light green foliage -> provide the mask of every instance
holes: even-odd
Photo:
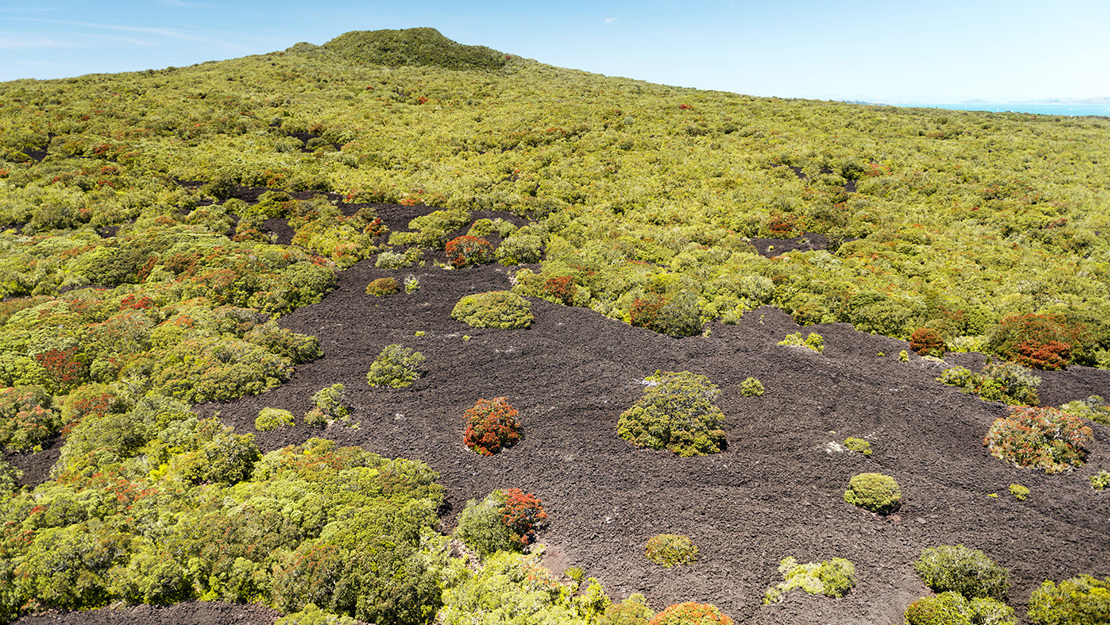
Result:
[[[849,482],[849,486],[844,495],[845,501],[852,504],[880,514],[887,514],[897,510],[901,502],[901,490],[894,478],[878,473],[863,473],[852,477]]]
[[[968,548],[961,545],[922,549],[921,555],[914,564],[914,569],[925,584],[938,593],[949,591],[958,592],[967,598],[986,597],[1004,601],[1010,585],[1008,581],[1008,571],[993,561],[981,551]]]
[[[341,382],[319,390],[313,396],[314,407],[304,415],[305,424],[316,426],[324,426],[335,421],[348,422],[351,409],[346,403],[345,396],[345,387]]]
[[[468,546],[484,556],[488,556],[500,551],[520,551],[522,545],[519,540],[515,540],[512,531],[502,520],[504,498],[493,492],[482,501],[469,500],[459,516],[455,534]]]
[[[909,356],[907,351],[902,349],[899,353],[899,358],[900,362],[908,362],[909,360]]]
[[[822,354],[824,350],[824,344],[823,337],[815,333],[811,333],[803,340],[800,332],[787,335],[783,340],[777,344],[785,346],[803,347]]]
[[[18,482],[22,477],[22,471],[11,466],[2,458],[0,458],[0,498],[10,495],[16,491]]]
[[[1074,416],[1085,418],[1106,425],[1110,425],[1110,407],[1103,398],[1097,395],[1093,395],[1083,400],[1077,400],[1061,405],[1060,410]]]
[[[635,445],[652,449],[666,449],[685,457],[720,452],[725,445],[724,416],[714,402],[720,390],[704,376],[685,371],[681,372],[658,372],[644,380],[645,388],[642,398],[621,414],[618,424],[618,434]]]
[[[764,395],[764,388],[762,383],[757,379],[753,377],[748,377],[741,383],[741,394],[746,397],[756,397]]]
[[[411,231],[392,233],[389,238],[389,245],[404,245],[430,248],[443,249],[451,233],[460,229],[470,222],[471,216],[469,212],[464,210],[438,210],[426,215],[414,218],[408,225]]]
[[[1029,488],[1019,484],[1009,484],[1009,491],[1012,496],[1019,501],[1024,501],[1027,499],[1030,492]]]
[[[456,304],[452,312],[452,317],[473,327],[486,328],[519,329],[529,327],[534,318],[530,310],[530,305],[526,299],[510,291],[495,291],[465,296]]]
[[[845,596],[855,585],[855,566],[849,561],[842,558],[836,558],[818,563],[799,564],[795,558],[787,557],[780,562],[779,571],[783,576],[785,581],[767,590],[764,599],[764,605],[782,601],[782,594],[799,587],[809,594],[821,594],[833,598]]]
[[[53,406],[54,397],[42,386],[17,386],[6,388],[0,388],[0,446],[13,451],[28,450],[57,433],[62,425],[61,415]]]
[[[403,252],[397,252],[386,250],[379,253],[375,262],[376,267],[387,269],[400,269],[410,267],[419,264],[423,261],[423,253],[421,249],[413,247]]]
[[[275,621],[273,625],[357,625],[358,621],[346,614],[340,615],[333,614],[320,609],[313,603],[309,603],[301,610],[282,617]]]
[[[850,450],[861,454],[868,457],[872,455],[872,451],[870,443],[866,440],[854,437],[847,437],[844,442],[844,446]]]
[[[526,555],[502,551],[486,559],[481,569],[472,575],[459,561],[452,562],[443,596],[443,608],[437,616],[438,621],[448,625],[467,625],[475,623],[512,623],[522,625],[587,625],[594,622],[611,604],[597,580],[590,578],[585,589],[562,584],[560,578],[540,565],[540,553]]]
[[[932,597],[927,597],[917,600],[908,607],[905,616],[906,625],[1017,625],[1012,608],[995,599],[979,597],[970,600],[955,592],[944,592]]]
[[[1091,485],[1093,489],[1101,491],[1110,486],[1110,472],[1104,469],[1095,474],[1090,476],[1089,479]]]
[[[371,365],[367,378],[370,386],[375,387],[388,386],[394,388],[399,388],[409,386],[420,377],[420,367],[425,361],[423,354],[397,344],[392,344],[385,347]]]
[[[1036,390],[1042,379],[1032,374],[1030,370],[1013,363],[987,363],[981,372],[975,373],[964,367],[960,366],[945,369],[937,380],[945,384],[958,387],[969,393],[979,394],[982,399],[990,401],[1000,401],[1012,405],[1037,405],[1038,399]]]
[[[412,293],[420,288],[420,283],[418,278],[412,275],[408,275],[404,280],[403,285],[406,293]]]
[[[259,431],[269,431],[286,427],[291,427],[295,425],[295,420],[292,413],[288,410],[266,407],[261,410],[255,420],[255,429]]]
[[[1110,577],[1102,579],[1085,574],[1062,581],[1058,585],[1051,581],[1046,581],[1038,588],[1033,591],[1029,603],[1029,618],[1040,625],[1103,625],[1110,624]]]
[[[500,264],[508,266],[529,263],[536,263],[540,261],[542,256],[542,239],[538,236],[519,232],[501,241],[495,252],[497,260]]]
[[[669,534],[662,534],[651,537],[645,547],[645,555],[650,561],[668,568],[682,564],[694,564],[697,560],[698,548],[688,536]]]
[[[645,596],[636,592],[623,601],[611,604],[597,620],[596,625],[646,625],[656,614],[647,606]]]

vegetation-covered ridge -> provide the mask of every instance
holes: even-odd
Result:
[[[745,310],[771,302],[804,323],[848,321],[861,330],[901,337],[928,325],[954,349],[981,349],[992,326],[1019,314],[1053,315],[1073,342],[1065,362],[1110,363],[1107,164],[1110,160],[1107,120],[890,108],[812,101],[767,99],[662,86],[562,69],[512,56],[499,68],[476,72],[447,69],[470,53],[424,29],[346,34],[322,47],[299,45],[287,51],[185,68],[48,81],[15,81],[0,86],[1,175],[6,179],[0,222],[24,235],[129,225],[144,207],[159,205],[161,214],[180,212],[181,199],[158,200],[166,181],[183,179],[302,190],[333,191],[352,198],[474,209],[505,209],[541,220],[532,233],[546,245],[545,275],[569,277],[582,292],[574,302],[646,327],[679,334],[695,333],[704,319],[734,319]],[[749,237],[782,238],[822,235],[826,248],[760,256],[747,243]],[[53,291],[8,266],[5,295]],[[367,56],[358,49],[389,49],[416,39],[417,61]],[[29,238],[7,235],[11,259],[33,247]],[[649,314],[662,308],[665,324]]]

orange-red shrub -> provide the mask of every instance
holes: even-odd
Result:
[[[542,506],[542,502],[536,496],[516,488],[498,490],[505,500],[502,516],[502,523],[512,532],[514,540],[518,541],[525,546],[532,543],[535,538],[535,531],[543,527],[546,523],[547,515]]]
[[[503,448],[516,443],[520,437],[520,425],[516,418],[518,411],[508,404],[505,397],[500,397],[493,400],[479,399],[473,407],[464,413],[467,426],[464,436],[464,442],[471,450],[486,455],[493,455]]]
[[[910,340],[910,347],[919,355],[931,355],[938,356],[942,355],[945,350],[946,345],[944,339],[935,330],[928,328],[919,328],[912,333]]]
[[[448,242],[445,248],[448,260],[453,267],[458,268],[479,265],[494,261],[494,249],[491,243],[483,238],[467,235],[463,235]]]
[[[718,608],[710,604],[703,604],[692,602],[686,602],[669,606],[649,621],[648,625],[733,625],[733,620],[726,615],[722,614]]]
[[[1028,314],[1009,317],[1003,320],[992,334],[989,345],[992,350],[1007,359],[1030,368],[1055,370],[1064,368],[1070,363],[1073,349],[1084,341],[1087,330],[1080,324],[1069,324],[1066,320],[1052,315]]]

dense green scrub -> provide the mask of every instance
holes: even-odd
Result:
[[[1108,363],[1110,295],[1108,262],[1110,123],[1103,119],[905,109],[812,101],[766,99],[661,86],[556,68],[518,57],[460,72],[433,65],[390,67],[368,63],[365,49],[387,49],[399,35],[352,33],[322,47],[299,43],[288,51],[184,68],[43,82],[19,81],[0,85],[0,129],[5,175],[0,222],[40,233],[125,223],[141,214],[172,212],[197,195],[172,188],[172,178],[337,192],[354,198],[470,209],[500,208],[542,219],[533,232],[547,245],[546,273],[570,275],[588,294],[580,302],[627,321],[637,298],[691,293],[703,319],[730,318],[758,304],[774,303],[802,322],[849,321],[862,330],[902,337],[927,324],[949,340],[984,334],[1005,317],[1029,313],[1056,314],[1087,327],[1077,361]],[[744,237],[788,237],[809,233],[828,236],[831,249],[765,258],[753,254]],[[7,241],[9,252],[35,254],[28,241]],[[20,276],[23,291],[39,288],[39,274]],[[465,63],[462,47],[439,64]],[[25,155],[49,150],[41,164]],[[426,54],[413,62],[438,62]]]

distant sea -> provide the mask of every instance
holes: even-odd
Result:
[[[901,104],[897,105],[919,108],[928,108],[969,111],[1008,112],[1066,116],[1110,116],[1110,102],[1090,103],[1010,103],[966,102],[957,104]]]

